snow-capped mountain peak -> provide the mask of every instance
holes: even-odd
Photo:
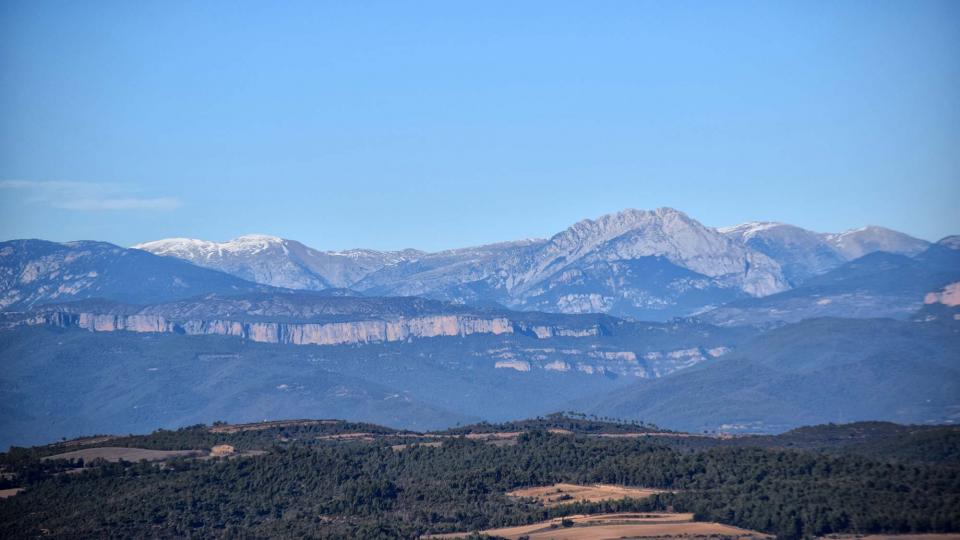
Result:
[[[218,242],[189,238],[171,238],[142,243],[132,246],[132,248],[148,251],[158,255],[174,256],[193,261],[210,259],[225,252],[241,253],[243,252],[258,253],[276,246],[283,246],[285,240],[275,236],[252,234],[242,236],[223,242]]]
[[[743,240],[747,240],[765,232],[775,229],[786,227],[793,227],[793,226],[778,222],[774,222],[754,221],[733,226],[723,227],[716,229],[722,234],[741,238]]]
[[[849,261],[875,251],[883,251],[906,255],[915,255],[928,248],[931,243],[884,227],[876,226],[867,226],[849,230],[841,233],[824,235],[825,240],[829,243]]]
[[[943,247],[956,250],[960,250],[960,235],[952,235],[943,238],[938,241],[937,244]]]
[[[248,234],[223,242],[217,242],[187,238],[171,238],[137,244],[133,248],[148,251],[156,255],[169,256],[189,261],[197,265],[220,270],[250,280],[274,286],[300,289],[319,290],[335,287],[349,287],[369,273],[390,265],[415,258],[422,253],[415,250],[392,252],[360,249],[332,252],[326,252],[313,249],[299,242],[271,235],[257,234]]]

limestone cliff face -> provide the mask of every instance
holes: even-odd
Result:
[[[594,327],[575,329],[540,325],[524,328],[525,331],[533,333],[538,339],[548,339],[554,337],[592,337],[600,335],[599,328]]]
[[[200,320],[170,321],[159,315],[139,314],[134,315],[82,313],[50,312],[36,315],[26,320],[27,324],[75,327],[98,332],[127,331],[137,332],[176,333],[190,335],[222,335],[238,337],[257,342],[303,345],[330,345],[402,341],[411,338],[424,338],[446,336],[465,336],[473,334],[504,334],[528,330],[516,327],[510,320],[501,317],[485,318],[463,315],[439,315],[381,320],[321,323],[242,322],[225,320]],[[558,335],[596,335],[597,331],[561,329],[540,326],[530,329],[540,338]]]

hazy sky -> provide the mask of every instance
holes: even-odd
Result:
[[[960,230],[960,6],[958,1],[648,2],[325,2],[17,1],[0,1],[0,238],[99,239],[126,245],[173,235],[222,240],[252,232],[281,235],[325,250],[354,247],[434,249],[553,234],[577,220],[625,208],[677,207],[712,227],[754,220],[780,220],[827,232],[877,223],[932,240]]]

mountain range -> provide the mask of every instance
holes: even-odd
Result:
[[[461,303],[497,303],[513,309],[573,313],[599,312],[645,320],[662,320],[699,313],[738,299],[759,298],[796,288],[806,280],[876,251],[913,256],[929,248],[929,242],[881,227],[867,227],[837,234],[821,234],[780,223],[752,223],[721,229],[710,228],[674,209],[662,208],[652,211],[628,210],[577,223],[548,239],[532,239],[430,253],[412,249],[386,252],[370,250],[318,251],[293,240],[259,235],[245,236],[223,243],[189,239],[167,239],[138,244],[133,248],[180,259],[265,285],[308,290],[347,288],[374,296],[415,295]]]
[[[826,235],[783,224],[755,223],[720,229],[708,227],[674,209],[630,210],[580,222],[551,237],[430,253],[416,250],[322,252],[293,240],[249,235],[224,243],[182,239],[160,240],[126,248],[95,241],[56,243],[36,239],[0,242],[0,364],[0,443],[38,442],[65,435],[178,426],[224,419],[237,422],[286,417],[344,416],[402,427],[432,428],[476,420],[505,420],[572,408],[694,430],[779,431],[806,423],[876,419],[928,423],[960,421],[960,348],[960,241],[955,235],[932,244],[879,226]]]

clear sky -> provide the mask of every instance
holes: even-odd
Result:
[[[246,233],[276,234],[325,250],[353,247],[437,249],[552,234],[578,220],[625,208],[677,207],[712,227],[759,219],[783,221],[825,232],[871,224],[884,225],[932,240],[960,231],[960,1],[647,2],[643,1],[445,2],[202,2],[0,1],[0,238],[102,239],[123,245],[175,235],[222,241]]]

